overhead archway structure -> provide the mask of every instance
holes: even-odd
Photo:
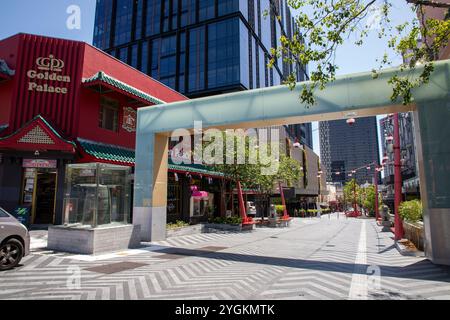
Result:
[[[167,178],[168,162],[168,137],[174,129],[193,129],[195,121],[202,121],[203,129],[212,128],[224,129],[243,128],[252,128],[359,117],[371,116],[399,112],[414,111],[422,197],[424,206],[425,245],[427,257],[435,263],[450,265],[450,95],[450,60],[436,62],[429,83],[413,90],[414,103],[406,106],[391,101],[392,88],[387,82],[399,69],[386,69],[374,80],[370,72],[347,75],[339,77],[322,91],[315,91],[316,105],[308,108],[297,98],[304,82],[299,84],[293,92],[285,86],[272,87],[142,108],[138,112],[134,206],[134,224],[140,225],[142,240],[151,241],[166,239]],[[421,70],[420,66],[409,75],[417,76]]]

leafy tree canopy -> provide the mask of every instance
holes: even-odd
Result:
[[[437,59],[439,51],[449,44],[450,30],[450,23],[449,14],[442,20],[426,18],[424,13],[427,8],[442,8],[447,11],[450,7],[450,3],[443,0],[310,0],[288,0],[288,5],[298,13],[294,19],[299,31],[290,40],[285,34],[280,37],[281,46],[272,49],[272,58],[269,63],[269,67],[273,66],[278,58],[283,58],[285,62],[300,66],[316,66],[310,73],[310,84],[302,87],[300,95],[301,101],[309,107],[315,104],[314,91],[324,89],[326,84],[334,80],[339,67],[335,61],[336,50],[346,41],[353,41],[356,46],[364,46],[370,32],[378,32],[379,39],[386,39],[386,53],[377,62],[372,71],[374,78],[378,77],[381,69],[392,65],[392,59],[387,51],[391,50],[402,56],[404,61],[400,67],[400,71],[391,78],[389,82],[393,89],[391,99],[396,102],[399,98],[404,105],[413,102],[412,89],[428,82],[433,69],[433,61]],[[391,10],[398,1],[406,1],[417,14],[417,18],[397,24],[393,22]],[[286,78],[285,83],[292,90],[297,86],[294,72]],[[424,65],[418,76],[413,76],[411,71],[419,65]],[[277,9],[272,3],[271,10],[273,15],[280,19]],[[377,17],[372,24],[367,23],[367,17]]]

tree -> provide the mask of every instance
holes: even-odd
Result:
[[[351,38],[357,46],[363,46],[372,29],[377,28],[378,37],[386,40],[386,48],[403,56],[404,60],[398,72],[388,81],[392,88],[392,101],[396,101],[400,98],[403,104],[410,104],[414,99],[411,94],[412,89],[428,82],[431,74],[434,70],[433,63],[441,49],[448,45],[450,36],[450,21],[447,16],[446,20],[426,19],[424,13],[425,7],[450,8],[450,3],[436,0],[403,0],[410,4],[412,10],[417,11],[418,18],[395,25],[392,21],[391,10],[397,0],[287,0],[288,6],[300,13],[294,18],[298,30],[290,40],[284,33],[280,38],[281,46],[271,49],[271,58],[269,62],[269,67],[273,66],[280,56],[287,63],[297,65],[296,69],[285,79],[285,83],[292,91],[296,86],[296,80],[295,71],[304,66],[316,65],[315,69],[310,74],[310,83],[303,85],[300,95],[301,101],[309,107],[315,104],[314,91],[324,89],[326,84],[334,80],[339,67],[335,62],[336,49]],[[382,68],[392,65],[392,59],[387,51],[372,70],[373,77],[377,78]],[[277,7],[271,2],[271,8],[264,14],[281,19]],[[423,65],[419,76],[413,77],[410,71],[415,69],[419,64]],[[371,17],[371,24],[366,20]]]
[[[252,143],[251,138],[247,136],[245,139],[245,145],[244,152],[246,160],[244,164],[217,164],[213,165],[214,170],[222,173],[236,183],[241,182],[243,188],[251,189],[256,191],[260,201],[256,202],[260,210],[263,214],[267,214],[269,196],[273,193],[274,189],[280,181],[286,182],[290,186],[301,178],[302,174],[300,164],[295,160],[282,154],[278,160],[274,158],[270,161],[278,161],[278,170],[272,174],[265,174],[263,168],[270,166],[262,163],[260,154],[261,150],[270,150],[270,146],[266,149],[262,147],[261,143],[256,149],[254,143]],[[234,151],[233,159],[237,159],[239,138],[235,136]],[[229,152],[233,153],[233,151],[224,148],[224,158],[230,156]],[[252,155],[256,155],[257,160],[256,163],[252,163],[248,160]]]
[[[375,213],[375,186],[373,185],[371,185],[365,188],[365,198],[363,202],[363,206],[367,209],[372,213]],[[379,201],[379,208],[381,208],[382,204],[382,197],[380,196],[378,197]]]
[[[361,196],[362,192],[361,188],[357,183],[355,179],[352,179],[352,180],[346,183],[344,187],[344,192],[345,198],[347,203],[353,205],[356,201],[357,205],[361,206],[362,202]]]

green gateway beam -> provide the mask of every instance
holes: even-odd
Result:
[[[424,219],[426,234],[426,250],[428,257],[437,263],[450,264],[450,142],[450,127],[448,123],[450,119],[450,60],[435,62],[435,68],[429,83],[413,90],[414,103],[406,106],[391,101],[392,88],[387,82],[393,75],[401,72],[398,68],[384,70],[375,80],[370,72],[347,75],[339,77],[322,91],[315,91],[316,105],[309,108],[299,100],[299,94],[303,84],[308,86],[309,82],[299,83],[295,90],[291,91],[285,86],[272,87],[142,108],[138,110],[138,122],[137,133],[134,223],[141,225],[142,240],[159,240],[165,238],[166,202],[167,176],[167,136],[175,129],[193,129],[194,121],[201,121],[204,129],[212,127],[221,129],[234,128],[251,128],[369,116],[406,111],[414,111],[417,133],[416,133],[422,195],[424,206]],[[401,73],[411,77],[417,76],[423,70],[419,67],[415,70]]]

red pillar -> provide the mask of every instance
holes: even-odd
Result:
[[[252,220],[248,218],[246,214],[246,207],[244,202],[242,189],[240,181],[237,182],[238,192],[238,198],[239,202],[240,212],[243,222],[243,223],[247,223]]]
[[[402,195],[402,191],[401,164],[400,145],[399,122],[399,114],[395,112],[394,117],[394,178],[394,207],[395,219],[394,223],[395,231],[395,240],[400,240],[403,236],[403,228],[402,221],[399,215],[399,206],[401,201]]]
[[[281,198],[282,200],[282,204],[284,208],[284,212],[283,219],[288,219],[289,217],[287,210],[285,198],[284,196],[284,192],[282,187],[281,182],[279,182],[279,186]]]

